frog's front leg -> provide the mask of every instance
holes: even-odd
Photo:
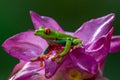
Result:
[[[60,63],[62,59],[62,57],[66,55],[69,51],[71,46],[71,42],[72,43],[70,39],[66,39],[68,40],[59,40],[59,42],[65,42],[65,47],[63,51],[59,54],[56,55],[51,59],[54,60],[57,58],[58,58],[58,63]]]

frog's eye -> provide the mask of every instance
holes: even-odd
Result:
[[[51,30],[49,28],[45,28],[44,31],[45,34],[50,34]]]

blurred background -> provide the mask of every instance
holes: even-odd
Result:
[[[1,0],[0,3],[0,45],[8,38],[20,32],[21,32],[25,31],[29,29],[33,29],[33,26],[30,18],[29,11],[32,10],[40,14],[40,15],[49,16],[53,18],[61,25],[64,30],[70,31],[74,31],[83,24],[82,23],[91,19],[94,18],[100,17],[110,13],[114,13],[116,14],[116,18],[114,23],[113,24],[114,28],[115,26],[115,30],[114,35],[119,35],[120,33],[120,0]],[[111,80],[117,80],[119,79],[120,65],[120,52],[119,52],[115,54],[110,54],[107,58],[106,64],[105,65],[104,76],[108,77]],[[17,65],[18,61],[18,60],[14,58],[9,55],[0,47],[0,80],[7,80],[8,76],[12,70],[16,63]]]

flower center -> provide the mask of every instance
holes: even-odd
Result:
[[[79,70],[74,69],[70,69],[68,73],[68,80],[83,80],[83,77],[82,79],[83,76],[81,75],[83,74],[78,71]]]

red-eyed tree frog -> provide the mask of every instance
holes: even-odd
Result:
[[[65,34],[55,30],[52,30],[49,28],[40,27],[39,29],[35,30],[34,34],[37,36],[39,36],[43,38],[47,41],[48,45],[48,48],[47,46],[46,50],[43,51],[43,54],[36,58],[30,60],[33,62],[39,60],[41,62],[40,66],[43,66],[42,61],[45,59],[43,58],[48,59],[50,54],[51,54],[51,50],[55,49],[58,54],[57,54],[52,58],[50,59],[54,61],[57,57],[58,59],[58,61],[56,62],[60,63],[62,59],[62,57],[66,55],[69,51],[71,46],[73,46],[73,48],[75,48],[83,45],[82,42],[83,41],[78,38],[67,34]],[[59,46],[64,46],[64,48],[61,52],[60,50],[61,50]]]

